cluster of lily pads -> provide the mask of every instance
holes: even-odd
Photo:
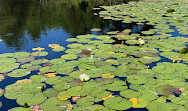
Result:
[[[63,51],[66,53],[59,58],[55,58],[50,60],[44,59],[35,59],[39,56],[46,56],[48,53],[42,48],[34,48],[35,52],[31,53],[27,52],[21,52],[0,54],[0,81],[3,81],[5,75],[16,78],[25,76],[31,73],[31,71],[38,71],[38,74],[34,75],[27,79],[19,80],[13,84],[6,86],[5,91],[1,89],[0,92],[0,96],[4,94],[6,98],[15,100],[21,106],[10,109],[9,111],[28,111],[33,110],[38,111],[42,110],[47,111],[60,111],[64,110],[69,111],[96,111],[100,110],[105,111],[126,110],[132,108],[144,108],[155,111],[159,110],[172,111],[170,110],[184,111],[188,111],[188,86],[187,82],[188,78],[188,68],[186,63],[188,62],[188,51],[186,47],[188,39],[184,37],[171,37],[172,35],[168,33],[173,31],[170,26],[175,25],[181,34],[187,35],[182,28],[187,27],[187,15],[185,17],[186,1],[178,1],[145,0],[138,2],[130,2],[126,4],[111,6],[101,6],[107,10],[99,12],[105,19],[122,20],[127,23],[134,22],[151,24],[155,26],[155,28],[148,31],[143,31],[142,35],[138,34],[131,34],[131,30],[127,29],[121,32],[117,31],[108,32],[107,35],[93,35],[89,34],[85,35],[80,35],[75,38],[70,38],[66,40],[72,44],[67,45],[68,49],[65,49],[64,47],[57,44],[48,44],[51,49],[56,52]],[[162,58],[168,58],[172,62],[160,62]],[[117,39],[123,43],[120,44],[114,44]],[[153,67],[148,66],[155,62],[157,64]]]

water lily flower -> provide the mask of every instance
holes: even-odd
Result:
[[[91,78],[86,74],[83,74],[79,75],[81,81],[87,81]]]
[[[145,45],[145,41],[141,38],[138,39],[139,44],[143,45],[144,43]]]

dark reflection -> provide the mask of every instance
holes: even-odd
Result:
[[[93,8],[102,5],[107,5],[118,4],[123,2],[127,2],[127,0],[71,0],[60,0],[56,1],[46,0],[0,0],[0,38],[5,42],[8,47],[15,47],[18,49],[22,48],[28,41],[28,40],[32,40],[36,42],[41,40],[41,33],[45,33],[51,29],[58,29],[63,28],[64,31],[75,37],[76,35],[89,33],[91,28],[101,28],[103,32],[104,29],[109,27],[112,22],[111,20],[105,20],[93,14],[94,13]]]

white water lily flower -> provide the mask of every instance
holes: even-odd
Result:
[[[138,40],[139,44],[142,44],[140,45],[145,44],[145,41],[141,38],[139,38]]]
[[[89,48],[86,50],[93,51],[91,50],[93,49]]]
[[[91,78],[86,74],[83,74],[79,75],[81,81],[87,81]]]

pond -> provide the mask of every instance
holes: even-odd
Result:
[[[109,111],[118,110],[137,110],[141,111],[152,110],[170,110],[187,111],[188,93],[188,51],[187,47],[188,39],[188,30],[187,1],[179,0],[170,1],[154,0],[133,1],[123,0],[80,0],[76,1],[64,0],[54,1],[42,0],[38,1],[34,0],[0,0],[0,97],[0,110],[21,111],[40,110],[49,111],[54,110],[79,111],[92,110],[90,111],[105,110]]]

